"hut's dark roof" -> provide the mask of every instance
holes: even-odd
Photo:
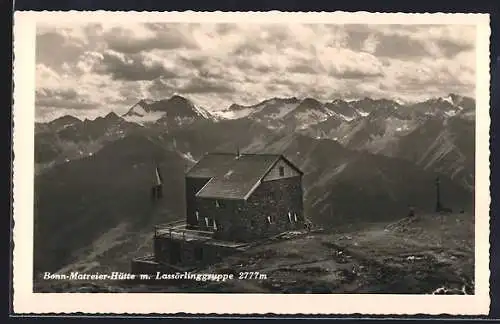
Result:
[[[185,174],[189,177],[196,178],[211,178],[227,170],[234,162],[236,155],[227,153],[210,153],[205,155]]]
[[[189,170],[186,176],[197,178],[210,178],[209,182],[197,193],[196,197],[210,198],[233,199],[245,199],[254,189],[265,174],[273,167],[276,162],[284,157],[278,154],[242,154],[238,157],[236,154],[218,153],[211,153],[205,155],[198,163]],[[285,159],[289,163],[291,163]]]

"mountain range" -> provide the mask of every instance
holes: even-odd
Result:
[[[475,101],[470,98],[452,94],[442,98],[433,98],[417,103],[403,104],[387,99],[335,100],[325,103],[312,98],[272,98],[250,106],[233,104],[223,110],[211,112],[192,103],[189,99],[179,96],[157,101],[142,99],[120,116],[114,113],[91,120],[83,120],[70,116],[64,116],[47,123],[36,123],[35,128],[35,268],[45,271],[55,271],[90,254],[96,256],[109,254],[112,247],[123,246],[128,256],[140,250],[146,236],[154,224],[184,217],[183,173],[205,153],[212,151],[281,153],[304,170],[305,215],[314,222],[330,229],[347,223],[374,222],[403,218],[411,205],[421,212],[431,212],[435,205],[434,178],[441,177],[444,204],[456,210],[472,210],[474,203]],[[149,198],[149,190],[156,163],[160,166],[167,184],[165,197],[160,205],[153,206]],[[91,258],[86,266],[103,266],[102,262]]]

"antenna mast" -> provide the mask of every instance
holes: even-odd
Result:
[[[440,181],[439,177],[436,177],[435,183],[436,189],[436,212],[440,212],[442,209],[441,199],[440,192]]]

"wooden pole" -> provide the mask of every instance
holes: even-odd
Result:
[[[440,180],[438,176],[435,181],[436,191],[436,212],[440,212],[442,208],[441,204],[440,189]]]

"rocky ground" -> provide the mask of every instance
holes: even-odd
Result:
[[[413,219],[405,219],[392,223],[366,225],[362,228],[344,228],[328,232],[318,231],[254,247],[240,254],[231,256],[222,262],[198,271],[204,273],[233,274],[236,279],[223,282],[206,281],[202,282],[192,281],[174,284],[170,279],[163,285],[141,285],[119,284],[115,282],[71,282],[65,281],[37,282],[34,289],[39,292],[209,292],[264,293],[375,293],[420,294],[474,294],[474,217],[468,213],[439,215],[418,215]],[[247,279],[237,279],[247,273]]]

